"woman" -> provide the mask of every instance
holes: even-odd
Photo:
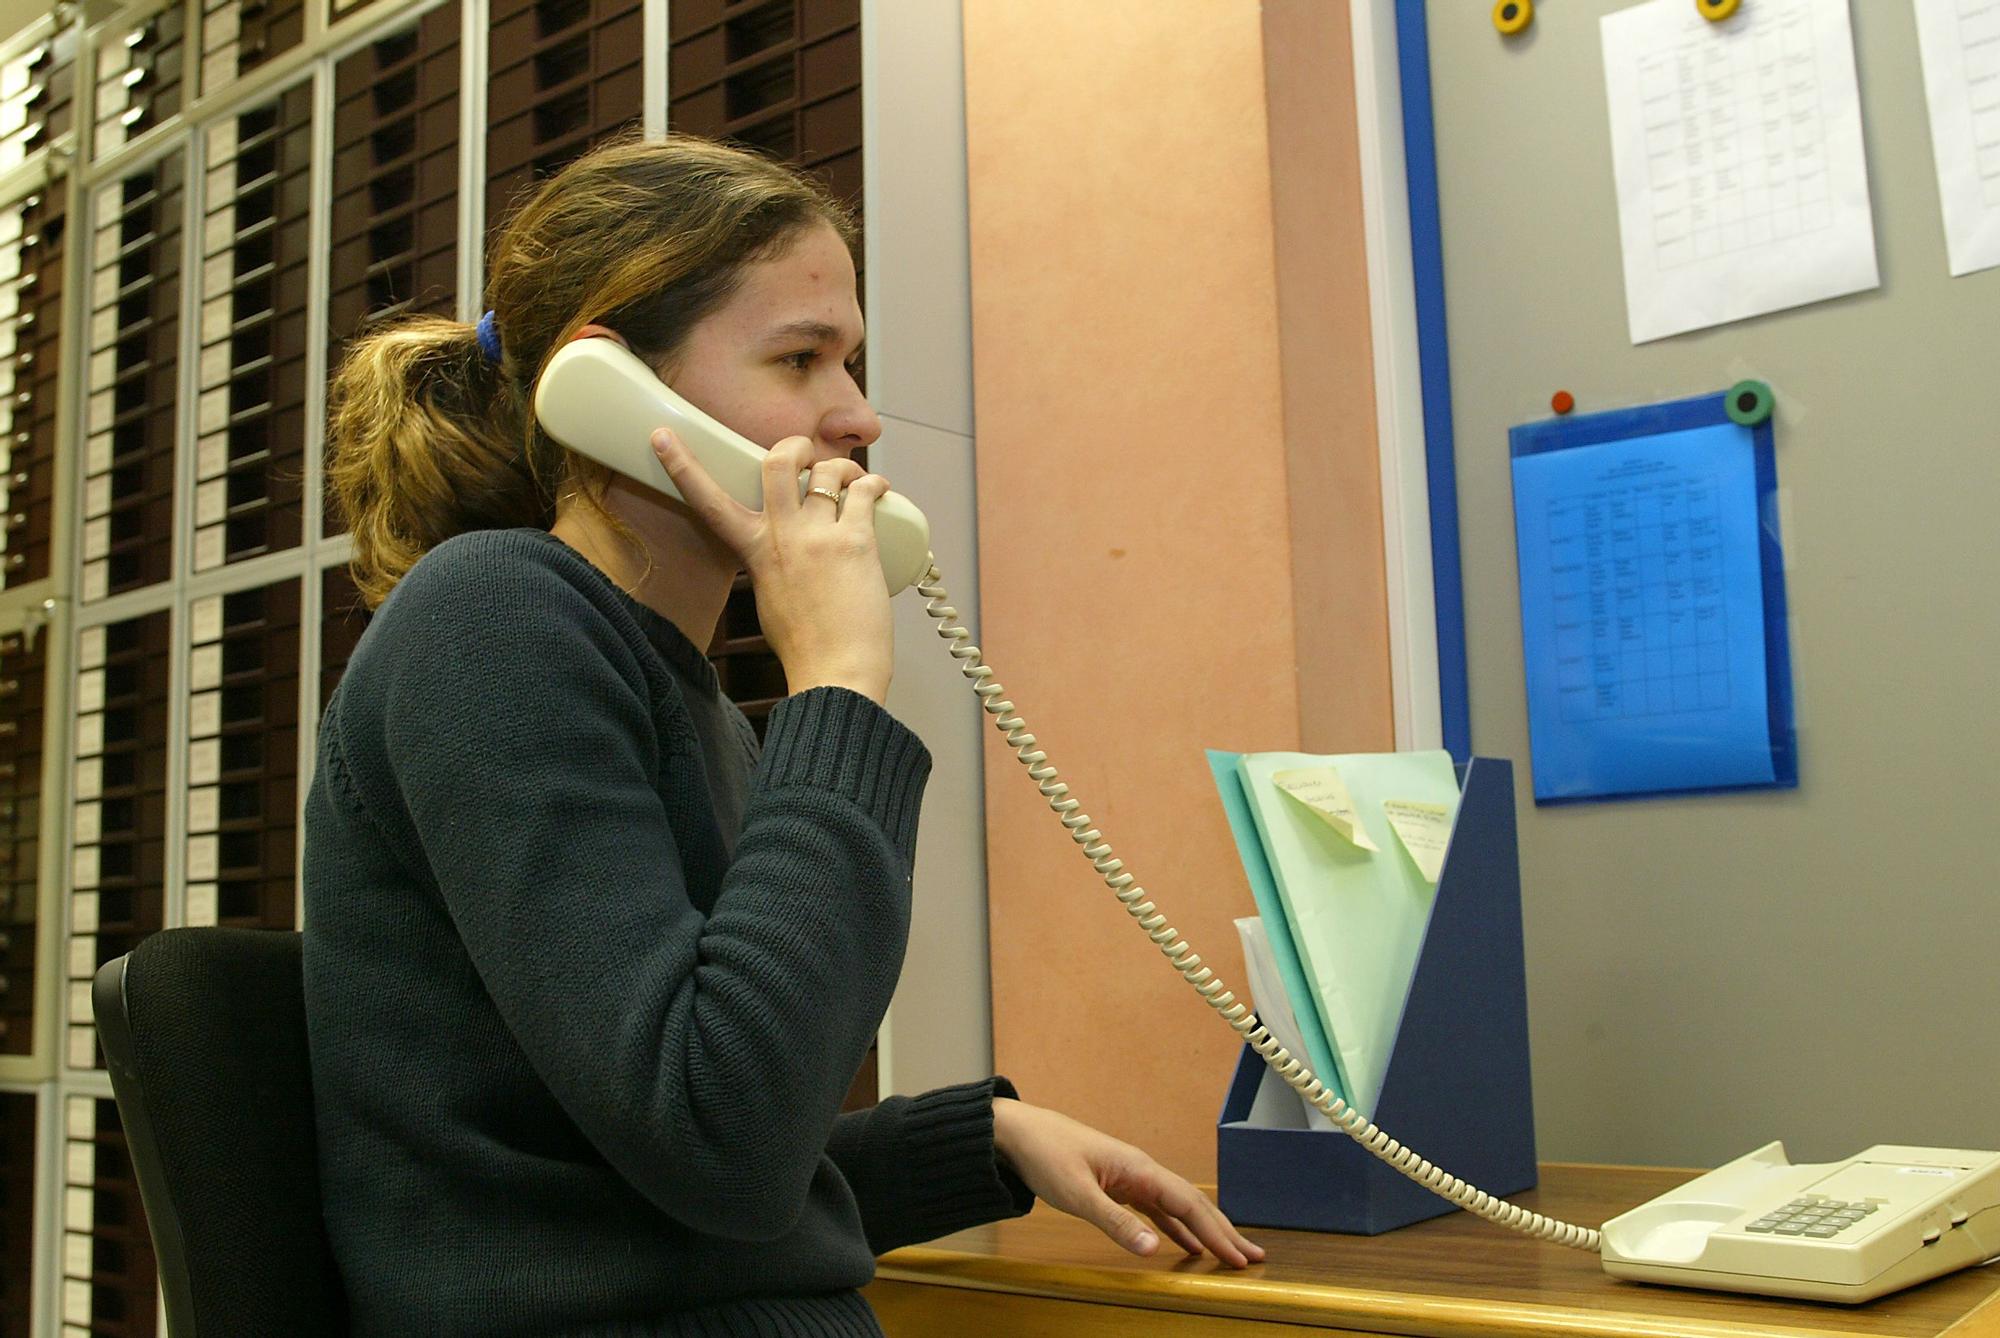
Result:
[[[549,180],[499,235],[491,255],[490,315],[476,328],[427,317],[384,329],[353,346],[331,390],[332,490],[352,525],[356,582],[378,611],[327,707],[305,827],[306,983],[326,1220],[360,1334],[878,1334],[859,1288],[881,1251],[1026,1211],[1034,1195],[1093,1222],[1137,1254],[1158,1248],[1146,1219],[1185,1250],[1241,1266],[1261,1256],[1200,1193],[1132,1147],[1021,1101],[1002,1077],[837,1113],[891,998],[907,937],[915,830],[929,754],[882,706],[890,679],[891,623],[874,547],[871,510],[888,485],[850,458],[880,433],[849,366],[863,344],[846,214],[821,189],[782,166],[701,140],[673,139],[598,149]],[[665,433],[653,443],[687,505],[613,475],[536,432],[528,410],[535,376],[574,337],[618,338],[699,406],[771,450],[764,512],[739,507]],[[746,568],[791,694],[772,711],[762,750],[702,656],[737,569]]]

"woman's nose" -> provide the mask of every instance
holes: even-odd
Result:
[[[866,399],[857,390],[850,399],[833,408],[823,420],[822,427],[831,443],[847,449],[859,449],[871,445],[880,437],[882,430],[880,419]]]

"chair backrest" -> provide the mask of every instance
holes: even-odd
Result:
[[[305,1338],[346,1333],[346,1307],[321,1215],[299,940],[297,933],[217,928],[169,930],[152,936],[98,971],[93,990],[94,1012],[155,1248],[170,1335],[174,1338],[229,1338],[234,1335],[282,1334]]]

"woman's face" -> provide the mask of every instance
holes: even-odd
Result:
[[[724,304],[692,328],[668,381],[687,400],[766,449],[787,436],[805,436],[814,440],[814,461],[846,456],[878,439],[882,426],[854,380],[853,369],[863,345],[863,323],[856,296],[855,271],[846,247],[832,227],[818,223],[795,237],[782,254],[747,265],[740,285]]]

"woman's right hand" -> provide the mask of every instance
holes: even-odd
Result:
[[[811,464],[813,442],[802,435],[779,440],[762,462],[764,510],[745,508],[720,487],[671,431],[661,428],[653,434],[652,447],[689,507],[737,555],[752,579],[762,631],[786,671],[788,690],[795,694],[817,686],[842,686],[883,703],[891,680],[893,653],[892,620],[872,520],[876,501],[890,489],[886,480],[844,457]],[[810,465],[809,489],[825,488],[840,496],[840,502],[809,490],[802,499],[796,479]]]

